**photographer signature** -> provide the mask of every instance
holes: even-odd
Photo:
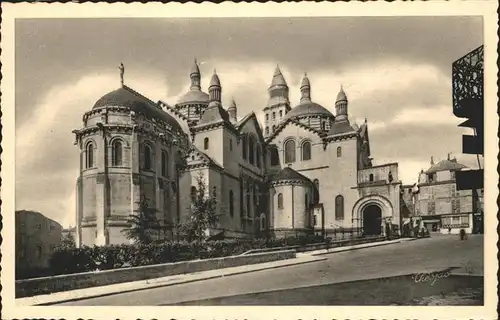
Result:
[[[419,273],[412,275],[412,280],[416,283],[429,283],[432,287],[438,280],[449,277],[451,274],[451,270],[459,268],[457,267],[451,267],[441,271],[426,273]]]

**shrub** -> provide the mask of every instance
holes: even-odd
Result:
[[[172,241],[158,242],[146,244],[142,243],[117,245],[102,247],[97,246],[76,248],[58,248],[51,257],[49,264],[52,275],[65,274],[120,268],[193,260],[215,258],[241,254],[249,250],[293,246],[325,242],[321,236],[308,236],[306,237],[258,239],[233,239],[206,241]]]

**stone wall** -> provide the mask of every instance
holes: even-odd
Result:
[[[232,267],[276,261],[295,258],[296,254],[294,250],[287,250],[278,252],[253,254],[210,259],[171,263],[137,267],[125,268],[95,272],[90,272],[67,275],[63,275],[16,281],[16,298],[25,297],[86,288],[121,283],[157,278],[174,275],[197,272]]]

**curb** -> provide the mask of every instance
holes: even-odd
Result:
[[[323,252],[311,253],[310,255],[314,256],[318,256],[328,254],[338,253],[341,252],[358,250],[382,246],[386,245],[402,243],[403,241],[401,240],[397,240],[399,241],[391,242],[385,242],[377,243],[372,245],[361,247],[352,246],[350,247],[342,248],[322,249],[327,251]],[[335,249],[339,249],[340,250],[335,250]]]
[[[287,264],[281,265],[274,265],[253,270],[248,270],[236,271],[231,273],[225,274],[214,275],[196,279],[191,279],[183,281],[168,283],[155,284],[144,286],[137,288],[126,289],[118,292],[117,291],[104,293],[99,293],[83,297],[69,298],[59,300],[55,301],[38,303],[29,305],[27,306],[42,306],[55,305],[60,303],[84,300],[96,298],[109,296],[118,294],[127,293],[152,289],[171,286],[190,283],[225,277],[229,277],[235,275],[239,275],[247,273],[255,272],[286,267],[299,265],[321,261],[328,259],[326,258],[318,258],[302,261],[298,261],[294,263]]]

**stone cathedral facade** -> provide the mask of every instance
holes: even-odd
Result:
[[[223,89],[215,71],[208,86],[208,93],[203,91],[199,67],[195,61],[190,71],[191,87],[173,106],[161,101],[155,102],[123,84],[123,68],[121,87],[101,97],[89,111],[84,114],[82,128],[73,131],[80,154],[80,173],[77,179],[76,236],[78,245],[109,245],[129,242],[121,231],[127,226],[127,218],[137,207],[142,198],[147,200],[149,207],[157,209],[157,217],[164,230],[157,237],[171,239],[176,237],[175,225],[189,217],[189,209],[199,176],[203,178],[209,192],[216,195],[220,219],[210,233],[229,238],[275,237],[344,232],[354,235],[376,235],[385,233],[387,226],[400,226],[400,185],[397,163],[372,165],[367,121],[359,125],[349,122],[347,96],[342,87],[336,97],[332,97],[333,111],[314,102],[309,78],[304,74],[301,85],[301,99],[295,103],[289,101],[289,87],[279,68],[275,70],[268,91],[268,102],[262,108],[266,116],[262,128],[254,112],[239,117],[237,103],[233,100],[229,107],[221,104]]]

